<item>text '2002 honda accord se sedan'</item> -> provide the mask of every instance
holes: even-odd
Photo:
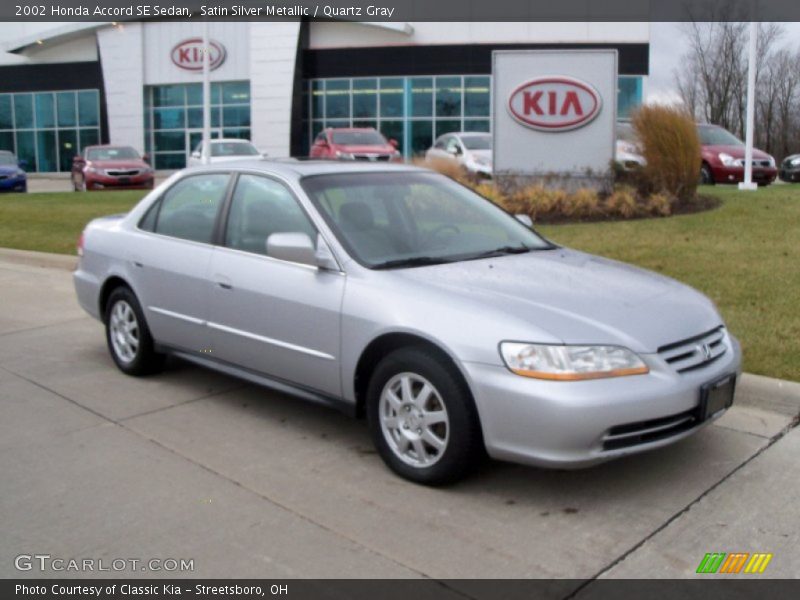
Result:
[[[487,452],[491,457],[541,466],[578,467],[661,446],[685,437],[723,413],[731,403],[741,360],[740,350],[711,301],[698,292],[667,277],[552,244],[497,206],[444,176],[409,166],[307,162],[253,161],[183,170],[146,196],[129,214],[92,220],[81,236],[79,266],[73,277],[82,307],[106,325],[108,348],[119,369],[134,376],[155,371],[168,354],[310,400],[337,406],[354,415],[366,415],[376,448],[391,469],[410,480],[434,485],[459,479]]]

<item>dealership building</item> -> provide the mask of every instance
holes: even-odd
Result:
[[[441,134],[456,130],[491,131],[491,51],[507,49],[573,49],[612,48],[618,51],[617,111],[622,118],[642,101],[649,72],[649,23],[483,23],[294,21],[262,22],[211,21],[211,136],[247,138],[271,156],[305,156],[314,137],[325,127],[372,126],[396,140],[406,158],[423,151]],[[16,152],[32,172],[70,171],[72,159],[86,144],[109,143],[129,145],[149,154],[156,169],[181,169],[202,136],[202,23],[194,20],[133,23],[1,23],[0,28],[4,42],[0,56],[0,148]]]

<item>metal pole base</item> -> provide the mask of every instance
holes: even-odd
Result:
[[[749,183],[745,182],[740,182],[738,185],[738,189],[744,191],[754,191],[758,189],[758,185],[756,183],[750,182]]]

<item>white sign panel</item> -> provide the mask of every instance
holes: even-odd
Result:
[[[590,170],[596,175],[607,171],[614,157],[617,84],[617,50],[517,50],[493,52],[493,135],[494,171],[530,175],[559,174],[584,174]]]

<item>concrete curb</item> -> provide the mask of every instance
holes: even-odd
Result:
[[[759,375],[744,373],[738,383],[737,398],[737,404],[740,398],[748,399],[740,404],[743,406],[751,406],[792,417],[800,416],[800,383],[786,380],[777,379]],[[77,256],[30,251],[0,248],[0,261],[4,261],[32,266],[70,270],[74,270],[77,266]]]
[[[13,263],[46,268],[53,268],[69,270],[74,270],[77,266],[78,257],[71,255],[48,253],[5,248],[0,248],[0,260]]]

